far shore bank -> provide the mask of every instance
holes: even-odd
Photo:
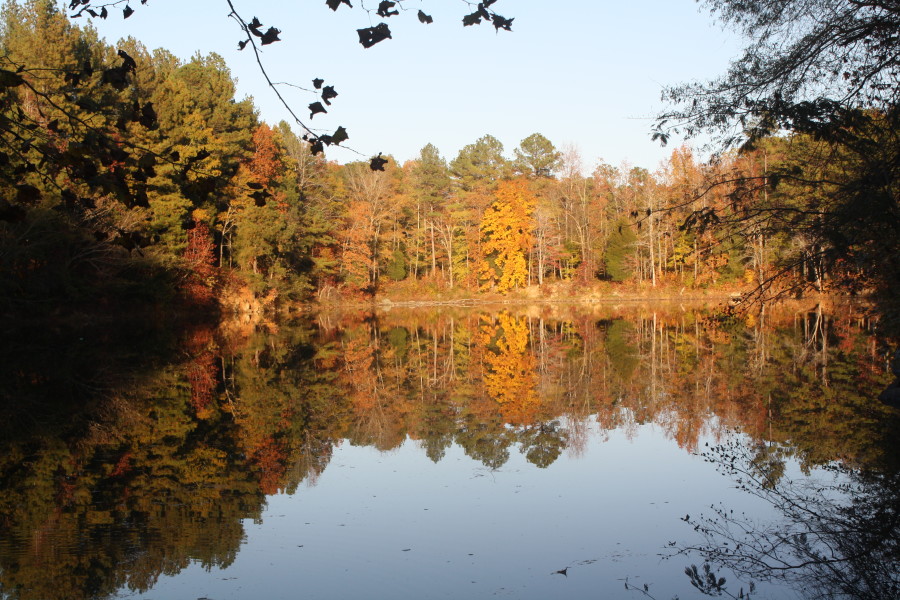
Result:
[[[487,293],[453,296],[414,296],[406,294],[378,294],[366,299],[335,297],[322,301],[286,307],[289,312],[323,312],[353,310],[372,310],[378,312],[395,309],[426,308],[492,308],[538,306],[624,307],[636,308],[653,305],[704,307],[710,309],[748,309],[759,305],[758,299],[750,298],[750,290],[731,289],[683,290],[669,288],[656,290],[638,289],[616,290],[604,294],[597,290],[566,290],[567,293],[536,293],[530,289],[504,295]],[[826,306],[849,303],[863,305],[870,304],[866,297],[829,293],[811,293],[798,297],[782,298],[765,304],[801,307],[821,305]]]

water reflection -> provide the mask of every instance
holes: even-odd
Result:
[[[773,519],[762,522],[750,515],[735,510],[726,503],[719,503],[703,516],[685,519],[702,535],[699,543],[681,545],[679,555],[695,556],[739,575],[748,581],[779,582],[804,592],[804,597],[827,599],[889,600],[900,597],[900,480],[896,472],[887,473],[869,469],[855,470],[842,463],[832,463],[819,469],[815,477],[785,476],[783,461],[777,459],[775,470],[768,459],[772,454],[770,447],[764,452],[755,452],[744,444],[732,441],[709,448],[703,455],[748,494],[762,500],[776,511]]]
[[[890,380],[871,322],[849,310],[830,316],[821,310],[762,314],[741,320],[710,318],[707,313],[682,309],[623,312],[546,307],[496,311],[392,311],[380,314],[326,315],[256,331],[192,330],[181,343],[181,359],[155,359],[153,369],[126,377],[106,377],[80,417],[42,415],[37,425],[6,430],[0,450],[0,588],[3,597],[29,599],[113,597],[123,589],[143,592],[192,564],[223,569],[235,561],[249,522],[261,520],[268,496],[281,492],[294,495],[302,482],[314,486],[343,442],[385,451],[401,448],[410,439],[436,464],[457,451],[494,471],[521,460],[546,470],[567,453],[576,457],[590,445],[591,434],[636,436],[643,426],[653,423],[687,452],[738,428],[754,441],[752,461],[777,485],[791,460],[806,470],[838,461],[851,468],[892,472],[897,458],[892,443],[897,421],[894,410],[872,401]],[[38,366],[21,367],[15,392],[22,395],[26,380],[41,380]],[[9,393],[3,409],[22,423],[23,406]]]

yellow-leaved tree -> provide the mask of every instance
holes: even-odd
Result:
[[[533,242],[534,222],[533,216],[536,200],[524,181],[504,181],[499,183],[493,204],[485,211],[480,227],[483,240],[481,247],[482,253],[479,270],[483,288],[489,288],[495,285],[498,291],[504,292],[516,287],[524,287],[528,279],[528,266],[527,257]]]

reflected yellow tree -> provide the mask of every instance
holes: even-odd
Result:
[[[525,317],[516,317],[506,313],[500,313],[495,321],[483,323],[481,327],[481,342],[485,348],[484,356],[485,368],[483,379],[484,386],[488,395],[499,404],[504,421],[509,424],[520,425],[534,423],[540,404],[537,394],[536,361],[529,347],[529,331]]]

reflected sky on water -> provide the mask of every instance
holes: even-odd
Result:
[[[515,451],[503,467],[491,471],[454,446],[438,464],[432,463],[413,440],[385,454],[370,447],[340,446],[315,486],[300,488],[295,494],[271,496],[260,523],[245,522],[246,539],[233,566],[222,572],[193,566],[174,578],[161,580],[152,593],[130,597],[238,599],[263,590],[267,598],[629,598],[641,596],[624,588],[625,577],[636,586],[646,584],[662,598],[695,596],[683,569],[691,562],[682,556],[663,561],[661,555],[672,553],[667,543],[689,537],[692,528],[680,519],[717,501],[766,518],[771,508],[735,490],[732,482],[715,472],[713,466],[680,448],[658,428],[647,424],[629,434],[592,427],[589,440],[581,455],[566,454],[544,470],[536,467]],[[771,598],[790,598],[793,594],[775,588],[767,590]],[[565,577],[555,572],[569,566]]]

